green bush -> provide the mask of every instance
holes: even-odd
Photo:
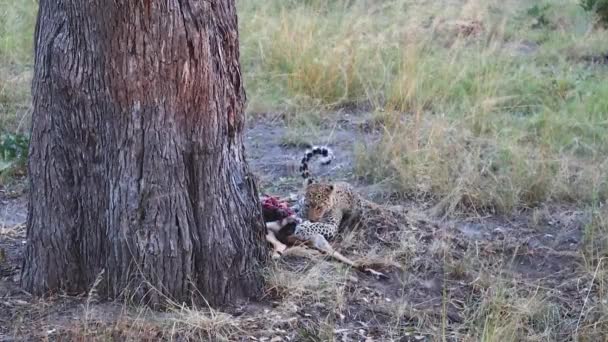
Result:
[[[608,27],[608,0],[581,0],[580,3],[581,6],[585,11],[594,13],[597,16],[599,23],[605,27]]]
[[[0,173],[24,165],[28,152],[29,141],[28,137],[22,134],[16,134],[8,133],[0,136]]]
[[[530,17],[534,18],[534,23],[532,24],[532,28],[538,28],[547,27],[550,25],[550,21],[548,18],[548,12],[551,7],[548,3],[542,6],[537,4],[529,8],[526,13]]]

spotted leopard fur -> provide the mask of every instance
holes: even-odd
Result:
[[[295,233],[299,238],[307,239],[317,234],[321,234],[326,240],[332,240],[337,234],[344,219],[348,217],[358,217],[364,214],[366,210],[379,207],[378,205],[361,197],[350,184],[345,182],[325,183],[317,183],[307,184],[304,198],[305,216],[307,220],[297,226]]]
[[[301,160],[300,171],[303,179],[309,184],[315,182],[310,176],[309,162],[315,155],[319,155],[323,157],[320,159],[322,165],[326,165],[330,164],[334,157],[332,151],[328,147],[324,146],[314,146],[310,149],[306,150],[305,154]]]
[[[308,163],[315,155],[322,155],[321,164],[328,165],[333,158],[333,154],[331,150],[324,146],[313,146],[312,149],[307,150],[301,162],[300,170],[304,180],[305,194],[301,201],[302,212],[308,220],[301,223],[295,229],[294,236],[302,240],[309,240],[319,235],[323,236],[324,240],[330,240],[334,238],[338,231],[341,222],[344,217],[350,213],[353,206],[358,198],[358,196],[353,196],[354,192],[351,186],[346,183],[337,183],[333,184],[323,183],[318,183],[310,174]]]
[[[361,197],[350,184],[344,182],[328,183],[320,183],[311,178],[307,163],[316,153],[324,156],[324,161],[326,165],[334,158],[330,151],[324,152],[323,148],[315,148],[307,151],[302,161],[301,171],[304,182],[305,193],[302,203],[302,212],[307,220],[298,224],[290,238],[304,242],[342,262],[379,277],[386,277],[383,274],[372,269],[359,264],[346,257],[332,248],[328,241],[335,238],[345,218],[356,218],[366,214],[363,213],[364,208],[375,208],[380,206]]]

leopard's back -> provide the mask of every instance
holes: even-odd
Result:
[[[334,184],[334,192],[332,198],[332,204],[330,210],[340,210],[344,211],[353,212],[360,211],[362,202],[360,195],[356,192],[353,186],[348,183],[344,182],[338,182]]]

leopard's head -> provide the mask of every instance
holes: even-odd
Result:
[[[308,220],[313,222],[321,220],[321,219],[330,208],[331,197],[334,187],[332,184],[322,183],[311,183],[306,188],[305,200],[307,205],[307,215]]]

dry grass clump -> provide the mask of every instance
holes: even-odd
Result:
[[[80,321],[59,324],[49,331],[53,334],[58,334],[64,336],[70,340],[144,340],[148,341],[157,340],[167,341],[178,340],[198,340],[231,341],[248,333],[246,321],[229,314],[209,308],[187,307],[168,300],[166,308],[162,311],[154,311],[143,306],[133,306],[115,303],[99,303],[90,300],[91,294],[89,294],[81,309],[73,314],[83,317]]]
[[[431,117],[425,120],[419,117],[395,116],[401,121],[384,125],[384,135],[378,145],[369,147],[358,146],[356,170],[359,175],[373,181],[389,179],[398,192],[435,198],[438,203],[436,213],[443,215],[452,213],[457,209],[466,209],[482,213],[490,211],[509,212],[518,206],[534,206],[546,201],[579,201],[589,203],[599,199],[605,199],[608,194],[608,163],[600,158],[585,159],[574,155],[560,155],[544,144],[539,146],[519,144],[506,138],[476,135],[464,124],[458,124],[446,118]]]
[[[211,309],[192,308],[183,306],[178,308],[177,307],[172,310],[172,315],[163,323],[171,325],[170,331],[171,335],[196,337],[208,340],[218,340],[229,341],[246,333],[243,329],[238,319],[231,315]]]
[[[25,225],[23,224],[12,226],[4,226],[2,223],[0,226],[0,237],[5,238],[16,238],[25,236]]]
[[[557,340],[561,337],[560,330],[564,313],[561,306],[544,298],[544,291],[537,289],[533,292],[526,288],[518,288],[500,279],[496,285],[481,292],[479,301],[470,314],[468,323],[472,327],[473,336],[477,336],[482,341],[512,341]]]
[[[585,299],[578,315],[577,328],[577,336],[589,340],[604,338],[608,332],[608,219],[608,207],[604,206],[591,208],[591,219],[585,226],[583,236],[582,253],[584,261],[583,266],[591,280],[582,290],[585,295]]]

